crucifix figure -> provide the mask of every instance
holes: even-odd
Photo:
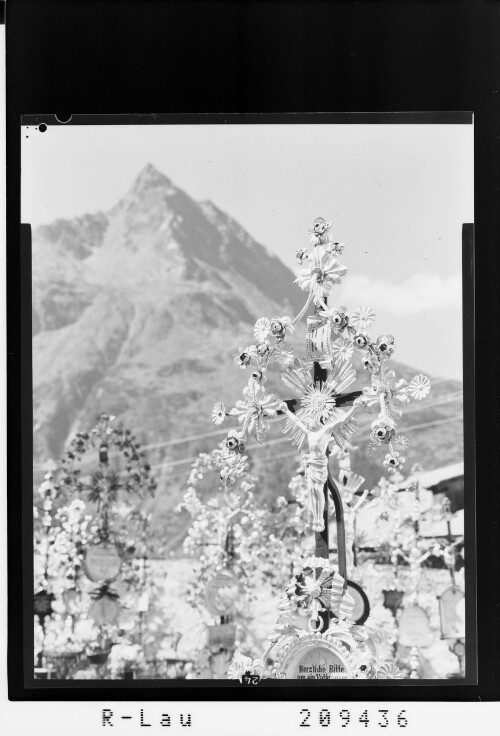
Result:
[[[445,563],[449,571],[453,585],[456,585],[455,572],[455,568],[457,556],[457,546],[464,540],[460,538],[454,540],[454,536],[451,530],[451,521],[452,517],[451,510],[451,503],[449,498],[445,497],[442,502],[442,508],[445,518],[447,526],[447,535],[446,535],[448,544],[443,547],[443,549],[436,550],[435,554],[442,556]]]
[[[286,403],[282,402],[278,407],[279,411],[283,412],[304,435],[307,439],[309,452],[303,457],[311,507],[313,517],[312,528],[316,533],[324,530],[324,508],[325,504],[324,487],[328,477],[328,461],[327,450],[332,438],[332,433],[335,428],[346,423],[350,419],[357,407],[353,406],[349,411],[333,418],[325,424],[315,424],[312,419],[301,419],[289,410]]]
[[[431,549],[424,552],[423,553],[417,542],[417,544],[411,548],[408,555],[404,553],[402,549],[399,548],[394,551],[395,558],[400,557],[406,561],[410,568],[410,580],[412,588],[412,592],[413,596],[416,596],[418,590],[422,564],[432,553]]]

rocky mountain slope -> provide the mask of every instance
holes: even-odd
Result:
[[[210,202],[196,202],[150,164],[138,176],[127,194],[111,210],[39,227],[33,233],[33,338],[35,483],[40,477],[40,467],[48,457],[58,459],[73,432],[91,427],[97,414],[103,410],[119,417],[149,449],[150,461],[161,475],[156,517],[162,532],[176,536],[177,521],[170,511],[179,500],[190,465],[183,461],[215,446],[219,436],[197,437],[218,430],[210,421],[211,406],[219,399],[230,405],[240,394],[245,377],[232,360],[240,344],[253,341],[252,328],[257,317],[297,313],[305,301],[303,292],[293,285],[294,274],[266,248],[254,240],[237,222]],[[459,415],[461,383],[443,380],[435,384],[430,398],[407,413],[401,426],[416,426],[409,435],[412,445],[407,454],[408,465],[417,460],[427,469],[459,460],[462,455],[462,427],[459,419],[418,429],[422,425]],[[296,464],[293,449],[275,426],[270,435],[271,443],[250,453],[257,473],[262,477],[261,492],[266,498],[283,492]],[[378,479],[381,467],[365,457],[361,430],[355,468],[371,482]],[[277,370],[268,385],[282,397],[284,389]],[[417,370],[393,365],[402,376],[411,377]],[[360,380],[366,383],[367,375],[361,371]]]

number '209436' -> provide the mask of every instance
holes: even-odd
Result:
[[[299,725],[306,728],[317,725],[322,727],[335,726],[346,728],[351,724],[361,724],[367,727],[370,725],[382,728],[386,728],[390,725],[396,725],[401,728],[408,727],[408,722],[405,709],[396,714],[390,714],[389,709],[378,709],[376,712],[365,710],[358,716],[345,708],[338,712],[333,712],[325,708],[320,710],[317,714],[313,714],[309,709],[304,708],[300,712],[301,721]]]

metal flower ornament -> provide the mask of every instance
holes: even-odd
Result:
[[[346,590],[345,531],[340,494],[331,476],[329,461],[330,454],[344,449],[358,427],[355,414],[363,411],[377,414],[371,425],[369,453],[383,457],[383,464],[389,473],[399,471],[404,463],[403,451],[408,445],[407,438],[398,432],[398,423],[404,407],[411,401],[424,399],[430,391],[430,381],[425,375],[417,375],[410,381],[398,379],[388,363],[396,348],[394,337],[386,333],[372,339],[368,332],[376,317],[371,307],[361,306],[352,311],[334,301],[334,290],[346,275],[348,268],[339,261],[345,245],[333,240],[331,222],[318,217],[309,231],[310,247],[298,249],[296,256],[301,269],[294,283],[307,294],[305,305],[293,319],[289,315],[258,318],[254,328],[255,344],[240,344],[235,360],[236,365],[250,373],[242,398],[228,412],[222,403],[215,404],[212,418],[219,425],[227,418],[237,418],[238,430],[231,430],[214,455],[223,483],[230,486],[242,472],[241,454],[250,435],[262,444],[273,417],[283,417],[283,431],[298,448],[305,450],[303,458],[311,518],[311,527],[316,536],[316,553],[324,562],[293,580],[288,591],[285,608],[306,611],[315,634],[323,636],[320,632],[336,616],[336,631],[342,618],[349,627],[349,595]],[[339,565],[336,575],[326,574],[328,551],[328,495],[330,491],[336,505],[337,526],[343,540],[339,550]],[[293,397],[282,400],[267,392],[265,387],[268,370],[274,362],[282,369],[281,379]],[[358,376],[351,359],[356,352],[360,356],[363,369],[372,375],[370,384],[361,391],[348,391]],[[297,327],[303,318],[306,323],[306,354],[296,355],[295,350]],[[329,632],[327,645],[342,658],[343,646],[332,641]],[[277,676],[297,676],[282,673],[296,671],[286,665],[286,656]],[[345,666],[343,671],[355,672],[355,657]],[[299,635],[300,645],[307,649],[309,641]],[[336,599],[334,593],[338,583],[340,587]]]

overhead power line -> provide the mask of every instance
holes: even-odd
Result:
[[[140,450],[143,451],[178,445],[202,439],[219,436],[227,433],[227,428],[220,429],[160,442],[143,445],[141,443]],[[461,391],[447,394],[437,399],[427,401],[408,407],[405,411],[405,415],[416,411],[420,411],[430,406],[437,406],[457,401],[463,398],[463,393]],[[45,465],[40,463],[34,466],[35,471],[44,471]],[[81,463],[85,463],[92,462],[94,458],[90,456],[82,458]],[[112,451],[109,455],[110,459],[121,456],[118,452],[114,453]],[[280,418],[270,419],[272,424],[279,422]]]
[[[458,414],[454,416],[423,423],[416,424],[401,428],[402,432],[406,433],[423,429],[433,426],[437,426],[462,419],[462,414]],[[171,461],[166,461],[152,466],[150,470],[162,469],[167,470],[170,468],[192,463],[199,457],[198,456]],[[263,449],[270,446],[284,443],[289,441],[289,437],[282,437],[267,442],[261,445],[257,443],[248,446],[245,450],[256,449]],[[269,455],[268,457],[260,458],[259,462],[266,462],[270,460],[275,460],[300,454],[299,450],[278,454],[276,455]],[[366,433],[358,438],[361,439],[366,439],[370,433]],[[171,478],[177,478],[183,476],[175,475]]]
[[[399,428],[403,434],[432,426],[436,426],[461,419],[463,414],[458,414],[451,417],[445,418]],[[197,459],[198,455],[194,457],[170,461],[166,461],[152,466],[151,470],[167,467],[172,467],[193,462]],[[256,449],[264,449],[270,446],[284,443],[290,441],[288,436],[268,441],[262,444],[257,443],[247,446],[245,451]],[[364,439],[368,437],[369,433],[359,436],[359,439]],[[270,459],[276,459],[278,456],[270,456]]]

